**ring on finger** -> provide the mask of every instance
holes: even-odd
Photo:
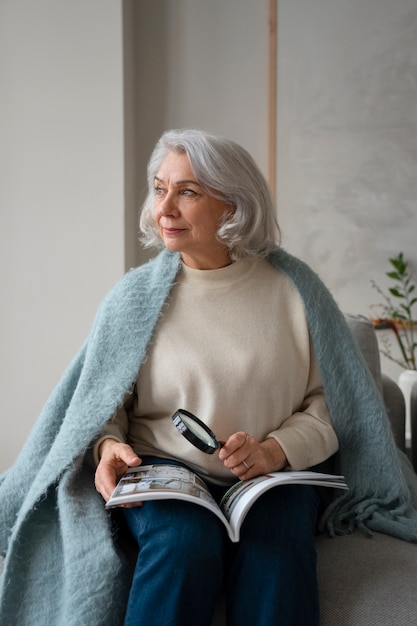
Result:
[[[245,462],[247,461],[243,460],[242,463],[246,468],[248,471],[250,468],[250,466]]]

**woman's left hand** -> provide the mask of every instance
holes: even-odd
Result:
[[[238,432],[231,435],[219,452],[219,457],[223,462],[225,467],[231,470],[232,473],[243,480],[266,474],[273,471],[278,471],[284,469],[288,464],[287,458],[280,444],[274,438],[269,438],[262,442],[258,442],[254,437],[244,432]]]

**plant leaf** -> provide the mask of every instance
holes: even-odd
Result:
[[[400,281],[402,277],[401,276],[398,272],[387,272],[386,275],[391,278],[395,280],[399,280]]]
[[[405,296],[397,289],[399,288],[394,287],[393,288],[389,288],[389,292],[394,296],[400,298],[404,298]]]

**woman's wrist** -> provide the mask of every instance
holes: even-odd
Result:
[[[280,471],[288,467],[288,460],[283,449],[279,443],[273,437],[269,437],[264,441],[260,444],[264,449],[265,453],[269,459],[269,463],[271,467],[270,471]]]
[[[97,453],[99,461],[102,457],[106,449],[108,449],[114,445],[114,444],[123,443],[123,442],[119,440],[112,437],[107,437],[102,439],[99,443],[97,447]]]

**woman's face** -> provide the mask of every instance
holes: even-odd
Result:
[[[227,247],[217,241],[216,234],[220,223],[224,215],[232,213],[231,205],[210,196],[203,190],[192,171],[187,155],[171,152],[164,159],[154,181],[155,194],[154,215],[160,235],[167,249],[180,252],[184,263],[188,266],[197,269],[216,269],[231,263]]]

